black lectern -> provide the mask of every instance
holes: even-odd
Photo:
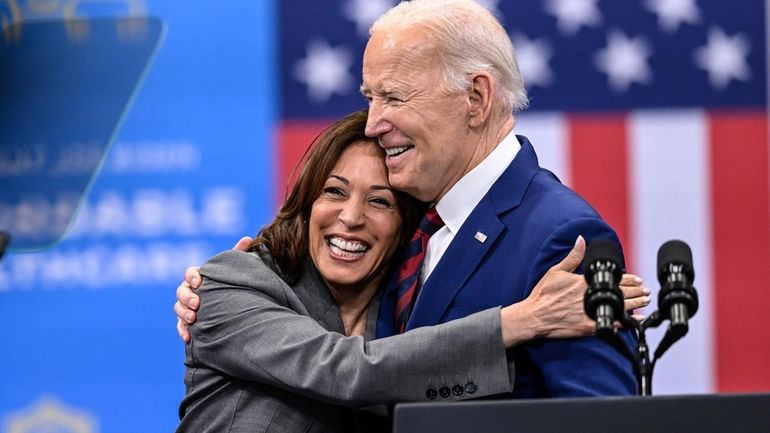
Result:
[[[487,432],[532,433],[697,433],[766,433],[770,432],[770,394],[742,394],[738,395],[716,395],[596,398],[535,400],[504,400],[451,403],[416,403],[395,405],[393,433],[483,433]]]

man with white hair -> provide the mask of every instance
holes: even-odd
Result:
[[[620,244],[615,233],[586,202],[546,170],[539,167],[533,147],[525,137],[514,135],[515,111],[527,107],[527,96],[509,37],[497,19],[478,3],[470,0],[414,0],[396,5],[373,24],[364,55],[362,93],[370,103],[366,134],[377,139],[386,152],[390,185],[436,206],[435,210],[445,225],[430,237],[418,284],[408,287],[395,280],[382,300],[377,337],[452,320],[492,306],[506,305],[524,300],[541,277],[569,252],[579,235],[589,240],[605,238]],[[512,351],[516,366],[515,397],[550,397],[634,394],[635,382],[631,363],[595,337],[575,339],[553,339],[558,333],[542,332],[535,316],[530,326],[522,329],[532,341]],[[428,384],[426,392],[438,399],[473,390],[462,378],[446,378],[446,384]],[[623,331],[627,344],[636,343],[632,330]]]
[[[404,261],[382,299],[377,326],[378,338],[463,317],[492,307],[514,304],[520,308],[507,310],[521,326],[511,339],[530,342],[519,345],[509,353],[515,365],[514,397],[556,397],[634,394],[636,386],[631,363],[595,337],[571,338],[588,332],[575,329],[575,321],[538,316],[537,302],[544,302],[529,296],[540,279],[576,246],[582,250],[585,240],[609,239],[620,245],[617,236],[592,207],[549,172],[539,167],[533,147],[526,137],[514,135],[515,112],[528,106],[526,92],[508,35],[495,17],[473,0],[414,0],[396,5],[373,24],[364,55],[361,91],[369,103],[367,133],[385,149],[390,185],[432,205],[427,216],[436,233],[417,232],[405,254]],[[194,321],[197,298],[188,287],[199,285],[200,275],[188,269],[187,281],[178,288],[176,310],[180,320],[178,328],[183,340],[190,339],[185,324]],[[425,395],[428,400],[454,399],[476,393],[476,386],[468,377],[446,377],[444,383],[425,383]],[[638,282],[626,277],[624,284],[634,286],[632,306],[644,306],[649,301]],[[633,330],[622,330],[622,337],[628,345],[636,343]]]

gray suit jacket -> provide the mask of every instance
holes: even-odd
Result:
[[[308,265],[292,288],[256,254],[228,251],[213,258],[200,269],[205,281],[199,291],[201,306],[196,323],[191,327],[192,342],[186,349],[186,395],[180,406],[180,431],[275,432],[341,432],[350,429],[350,410],[337,405],[356,407],[401,401],[427,401],[426,393],[461,388],[475,391],[449,395],[442,400],[454,400],[511,392],[514,375],[502,344],[499,308],[493,308],[453,322],[414,330],[402,335],[371,341],[359,336],[345,336],[339,310],[312,264]],[[377,306],[372,304],[367,326],[368,337],[373,335]]]

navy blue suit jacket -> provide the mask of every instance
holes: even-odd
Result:
[[[546,271],[565,257],[581,234],[589,243],[596,239],[610,239],[620,245],[616,233],[586,201],[560,182],[552,173],[539,167],[535,152],[527,138],[518,135],[522,147],[514,160],[472,212],[421,289],[406,330],[447,322],[495,306],[506,306],[525,299]],[[517,397],[557,397],[635,394],[636,386],[632,365],[611,347],[595,337],[565,340],[545,339],[532,341],[512,349],[516,373],[513,395]],[[378,322],[377,337],[394,335],[394,317],[395,295],[392,284],[383,297]],[[630,345],[636,343],[636,335],[631,331],[622,331],[625,342]],[[475,238],[477,231],[487,236],[483,243]],[[464,378],[446,378],[450,381]]]

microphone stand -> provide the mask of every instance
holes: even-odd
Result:
[[[595,331],[598,338],[611,346],[632,363],[637,382],[637,393],[642,396],[650,396],[652,392],[652,376],[656,362],[673,344],[688,333],[688,319],[695,314],[698,308],[697,292],[693,286],[694,275],[691,250],[687,244],[678,240],[670,240],[663,244],[658,252],[658,280],[662,286],[659,295],[658,309],[645,320],[640,323],[633,319],[628,311],[623,311],[623,299],[621,291],[618,286],[621,280],[619,264],[620,258],[615,246],[608,240],[597,240],[587,250],[585,260],[586,264],[585,277],[588,284],[584,298],[584,307],[587,314],[596,322]],[[651,358],[646,336],[646,329],[658,327],[665,319],[670,322],[665,334]],[[616,319],[623,327],[635,330],[638,334],[638,341],[635,348],[628,347],[620,337],[614,323]]]
[[[656,362],[674,343],[686,335],[688,328],[685,321],[684,326],[669,326],[663,338],[655,351],[652,360],[650,356],[650,351],[647,341],[645,331],[650,328],[658,327],[665,318],[656,310],[647,319],[640,323],[636,322],[627,311],[620,321],[624,327],[634,329],[638,332],[638,342],[633,351],[620,339],[616,328],[597,327],[597,336],[603,341],[613,347],[632,363],[637,381],[637,393],[641,396],[652,396],[652,376]]]

